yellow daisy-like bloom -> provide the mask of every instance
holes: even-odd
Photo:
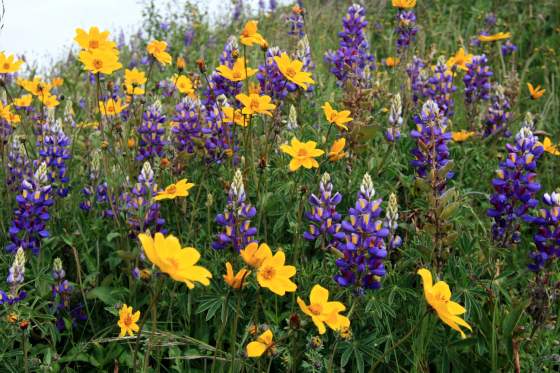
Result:
[[[511,38],[512,34],[510,32],[504,33],[505,32],[501,32],[491,35],[479,35],[478,38],[481,42],[491,42]]]
[[[326,119],[329,123],[334,124],[341,129],[348,130],[346,123],[351,122],[353,118],[351,116],[351,112],[347,110],[339,111],[334,110],[329,102],[324,102],[326,103],[322,106]]]
[[[258,269],[265,260],[272,257],[272,252],[269,246],[265,242],[259,246],[257,242],[253,242],[248,244],[245,248],[240,250],[240,255],[244,262],[250,266],[254,268]]]
[[[261,34],[258,33],[258,21],[250,20],[245,24],[244,28],[241,33],[240,38],[241,43],[247,46],[251,46],[255,44],[262,46],[268,44]]]
[[[387,57],[384,62],[387,67],[394,67],[398,65],[399,65],[400,61],[401,60],[397,57],[393,57],[389,56],[391,57]]]
[[[350,320],[345,316],[339,314],[340,312],[345,311],[346,307],[343,303],[335,301],[328,302],[329,291],[318,284],[312,288],[310,295],[310,304],[308,305],[299,297],[297,297],[297,302],[303,312],[307,315],[311,317],[313,322],[316,326],[318,328],[319,334],[324,334],[326,331],[325,323],[333,330],[337,331],[343,328],[348,328],[350,324]]]
[[[334,162],[346,157],[348,153],[344,151],[344,148],[346,143],[346,139],[345,138],[342,138],[335,140],[331,147],[330,151],[327,154],[329,160]]]
[[[249,96],[245,94],[236,94],[236,99],[244,105],[242,110],[242,114],[246,115],[261,114],[272,116],[272,112],[277,106],[271,103],[271,97],[267,95],[250,94]]]
[[[52,89],[52,85],[44,81],[39,77],[35,76],[33,80],[19,79],[16,80],[16,83],[22,87],[26,91],[36,96],[40,96],[49,94],[51,89]]]
[[[6,56],[4,52],[0,52],[0,74],[14,73],[18,71],[23,63],[23,60],[15,60],[15,56],[13,55]]]
[[[8,105],[4,106],[0,100],[0,117],[7,121],[8,123],[13,125],[19,123],[21,120],[20,116],[11,112],[11,105]]]
[[[248,344],[246,348],[247,356],[250,357],[259,357],[268,351],[273,351],[274,347],[273,336],[272,330],[267,330],[258,337],[256,341],[253,341]]]
[[[30,94],[26,94],[14,100],[14,105],[17,107],[28,107],[31,105],[33,96]]]
[[[116,116],[117,115],[123,111],[128,105],[123,105],[123,104],[120,98],[117,98],[117,100],[111,98],[104,102],[100,100],[98,104],[100,112],[104,115],[108,117]]]
[[[311,73],[302,71],[303,66],[303,62],[297,60],[293,60],[285,53],[283,53],[279,56],[275,56],[274,59],[281,73],[290,81],[301,87],[302,89],[306,90],[309,84],[313,84],[315,83],[311,76]]]
[[[61,86],[64,82],[64,79],[60,77],[56,77],[52,79],[51,83],[53,87],[57,87]]]
[[[226,273],[223,277],[225,282],[233,289],[240,289],[243,287],[246,278],[251,272],[244,268],[239,271],[238,273],[234,274],[232,266],[230,262],[226,262]]]
[[[450,70],[453,66],[457,66],[457,68],[462,70],[464,71],[468,71],[468,69],[467,64],[472,62],[473,56],[472,54],[466,53],[465,52],[464,48],[460,48],[454,56],[450,57],[446,63],[447,66]]]
[[[49,93],[46,94],[37,96],[39,100],[43,105],[48,108],[52,108],[57,106],[59,105],[59,101],[58,101],[56,96]]]
[[[546,90],[541,88],[541,85],[537,85],[535,88],[531,83],[527,83],[527,87],[528,87],[530,93],[531,99],[536,100],[540,99],[544,94],[546,91]]]
[[[183,179],[175,183],[168,186],[162,191],[157,194],[153,199],[153,200],[157,201],[167,199],[174,199],[178,197],[185,197],[189,195],[189,191],[195,184],[187,182],[187,179]]]
[[[184,75],[174,76],[173,80],[178,91],[183,94],[192,95],[194,94],[194,90],[192,82],[187,76]]]
[[[267,288],[274,293],[281,296],[285,295],[286,292],[294,292],[298,286],[289,279],[296,274],[296,267],[292,266],[285,266],[285,255],[283,251],[277,251],[274,256],[265,259],[259,267],[257,273],[257,280],[260,286],[264,288]]]
[[[133,70],[127,69],[125,71],[125,83],[127,94],[132,95],[141,95],[145,93],[144,89],[141,86],[146,83],[147,79],[144,72],[135,68],[131,69]]]
[[[314,158],[318,157],[324,154],[324,151],[320,149],[316,149],[316,142],[310,141],[303,143],[294,137],[291,141],[290,145],[284,144],[280,146],[280,150],[292,157],[289,166],[290,171],[295,171],[301,167],[308,169],[319,167],[319,163]]]
[[[553,144],[550,138],[549,137],[545,137],[542,143],[544,150],[544,151],[556,156],[560,156],[560,150],[559,150],[557,145]]]
[[[246,66],[244,58],[240,57],[234,63],[233,67],[231,69],[226,65],[221,65],[216,69],[221,76],[231,81],[237,82],[242,81],[254,75],[258,70]]]
[[[139,331],[139,327],[137,323],[140,318],[140,311],[133,312],[133,308],[124,304],[119,311],[119,320],[117,323],[121,330],[119,336],[119,337],[123,337],[128,334],[129,336],[133,336],[137,332]]]
[[[195,249],[191,247],[182,248],[178,239],[173,234],[166,237],[160,233],[156,233],[153,239],[151,235],[145,234],[138,235],[147,258],[163,272],[167,274],[176,281],[184,282],[190,290],[195,286],[194,282],[199,282],[203,285],[208,286],[213,275],[204,267],[195,265],[200,258],[200,253]]]
[[[153,40],[148,44],[147,48],[147,52],[159,61],[162,65],[166,65],[171,64],[172,58],[170,54],[166,52],[167,47],[167,43],[164,41]]]
[[[405,9],[409,9],[414,8],[416,4],[416,0],[392,0],[392,6],[396,8]]]
[[[227,106],[229,107],[224,107],[223,106],[222,111],[224,115],[223,121],[226,123],[234,123],[240,126],[245,127],[248,125],[248,122],[243,114],[242,114],[240,109],[235,109],[232,107]]]
[[[448,284],[443,281],[438,281],[434,286],[433,284],[431,272],[429,270],[422,268],[417,273],[421,276],[423,284],[425,298],[428,303],[436,312],[441,321],[460,333],[462,338],[466,337],[460,326],[462,326],[472,331],[471,326],[458,315],[464,314],[466,311],[464,307],[457,303],[450,300],[451,298],[451,292]]]
[[[75,29],[76,35],[74,39],[80,46],[82,49],[90,51],[97,49],[111,50],[116,48],[116,43],[108,39],[109,35],[109,31],[100,32],[99,27],[91,26],[88,32],[80,28]]]
[[[94,49],[90,51],[85,50],[80,52],[79,56],[79,60],[84,64],[85,69],[94,74],[98,73],[102,73],[107,75],[111,74],[122,67],[118,60],[118,53],[116,50]]]
[[[467,140],[473,136],[476,133],[472,131],[460,130],[461,131],[456,131],[452,132],[452,140],[455,142],[463,142]]]

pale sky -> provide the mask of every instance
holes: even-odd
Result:
[[[40,67],[48,66],[51,59],[57,59],[64,55],[72,44],[77,26],[88,30],[90,26],[97,26],[102,30],[107,29],[111,31],[115,40],[119,32],[122,28],[127,35],[137,29],[142,19],[142,4],[137,0],[0,0],[5,5],[5,15],[3,21],[3,27],[0,31],[0,51],[4,51],[8,54],[25,54],[28,61],[36,61]],[[209,10],[211,15],[230,9],[230,0],[203,0],[197,2],[202,7]],[[254,7],[258,0],[245,0],[245,4],[250,4]],[[288,3],[292,1],[286,0],[277,3]]]

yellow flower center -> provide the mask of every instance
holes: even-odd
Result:
[[[176,186],[175,185],[171,185],[167,187],[165,191],[168,194],[175,194],[177,190]]]
[[[235,79],[240,79],[241,77],[241,73],[237,71],[235,71],[232,73],[232,77]]]
[[[4,70],[5,69],[9,69],[11,67],[9,63],[7,62],[6,61],[3,65]]]
[[[275,277],[275,274],[276,272],[274,268],[269,266],[261,270],[261,275],[265,280],[269,280]]]
[[[302,148],[300,148],[297,153],[298,156],[301,157],[307,157],[308,155],[308,153],[306,149]]]
[[[291,78],[292,78],[296,75],[296,71],[291,67],[288,67],[286,70],[286,75]]]
[[[94,68],[98,70],[102,68],[103,66],[103,61],[99,59],[95,59],[92,62],[92,66],[93,64]]]
[[[310,308],[308,308],[311,313],[315,315],[320,315],[321,313],[323,308],[322,305],[318,304],[313,304],[308,307]]]
[[[95,49],[99,48],[99,41],[97,40],[90,40],[88,45],[90,49]]]
[[[132,316],[131,314],[126,314],[123,319],[123,323],[126,327],[130,327],[133,323]]]
[[[258,111],[260,106],[260,104],[258,100],[256,99],[252,99],[250,103],[250,109],[253,111]]]

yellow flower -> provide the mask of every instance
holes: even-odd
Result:
[[[286,292],[294,292],[298,286],[289,279],[296,274],[296,268],[293,266],[285,266],[285,255],[283,251],[277,251],[274,256],[265,259],[259,267],[257,273],[257,280],[260,286],[264,288],[267,288],[274,293],[281,296],[285,295]]]
[[[242,114],[240,109],[235,109],[232,107],[227,106],[222,108],[222,111],[224,115],[223,121],[226,123],[234,123],[240,126],[245,127],[249,124],[246,120],[244,115]]]
[[[185,69],[186,67],[186,62],[184,58],[185,57],[180,56],[176,58],[176,66],[179,71],[181,71]]]
[[[268,245],[264,243],[259,246],[257,242],[253,242],[248,244],[245,248],[240,250],[240,255],[246,264],[254,268],[258,269],[263,262],[267,259],[272,257],[272,252]]]
[[[400,59],[397,57],[387,57],[385,60],[385,65],[389,67],[393,67],[397,66],[400,62]]]
[[[120,98],[117,98],[117,101],[112,98],[111,98],[104,102],[99,100],[99,109],[103,116],[104,115],[110,117],[115,116],[122,112],[128,105],[122,105],[122,102]]]
[[[261,90],[260,85],[259,83],[254,83],[250,82],[249,85],[249,93],[252,94],[260,94]]]
[[[0,74],[14,73],[18,71],[23,63],[23,60],[14,60],[16,56],[12,55],[6,56],[4,52],[0,52]]]
[[[191,247],[182,248],[178,239],[172,235],[165,237],[160,233],[156,233],[154,238],[147,234],[141,234],[138,236],[145,253],[149,260],[163,272],[167,274],[176,281],[184,282],[190,290],[195,286],[194,282],[199,282],[207,287],[210,283],[209,279],[213,276],[206,268],[195,265],[200,258],[200,253],[195,249]]]
[[[432,285],[432,277],[431,272],[423,268],[416,272],[421,276],[423,284],[425,298],[428,303],[436,312],[441,321],[460,333],[463,339],[466,335],[458,325],[462,326],[472,331],[471,326],[460,317],[458,315],[465,314],[465,309],[459,304],[450,300],[451,298],[451,292],[448,284],[443,281],[439,281],[434,285]]]
[[[189,195],[189,191],[195,184],[187,182],[187,179],[183,179],[175,183],[170,185],[166,187],[164,191],[159,192],[153,199],[157,201],[165,199],[174,199],[177,197],[185,197]]]
[[[322,107],[324,111],[326,119],[329,123],[334,124],[340,128],[345,130],[349,130],[345,123],[352,121],[351,112],[347,110],[337,111],[333,109],[329,102],[325,102],[325,103]]]
[[[4,106],[0,100],[0,117],[7,121],[10,124],[16,124],[20,122],[20,116],[11,112],[11,105],[8,105]]]
[[[49,93],[46,93],[46,94],[38,96],[38,99],[42,102],[44,106],[48,108],[52,108],[57,106],[59,105],[59,101],[58,101],[56,96]]]
[[[499,32],[499,33],[491,35],[479,35],[478,39],[483,42],[489,42],[501,40],[510,38],[512,36],[510,32],[505,33],[503,32]]]
[[[541,98],[544,94],[546,91],[546,90],[541,88],[541,85],[537,85],[535,88],[531,83],[527,83],[527,86],[529,90],[531,97],[533,100],[537,100]]]
[[[60,77],[56,77],[52,79],[51,83],[53,87],[57,87],[61,86],[64,82],[64,79]]]
[[[416,0],[392,0],[392,6],[397,8],[404,9],[409,9],[414,8],[416,4]]]
[[[172,58],[170,54],[165,51],[167,47],[167,43],[164,41],[152,40],[148,45],[146,49],[148,53],[157,59],[160,63],[164,65],[171,64]]]
[[[129,336],[133,336],[137,332],[139,331],[139,327],[137,323],[140,317],[140,311],[133,312],[133,308],[124,304],[119,311],[119,320],[117,323],[121,329],[119,337],[123,337],[128,334]]]
[[[116,48],[116,44],[108,39],[109,35],[109,31],[100,32],[98,27],[92,26],[94,27],[90,27],[89,32],[87,32],[80,28],[76,28],[76,35],[74,39],[80,46],[82,49],[90,51],[97,49],[111,50]]]
[[[465,53],[465,52],[464,48],[460,48],[454,56],[450,57],[446,63],[447,66],[450,70],[453,66],[457,66],[457,68],[466,71],[468,71],[468,67],[466,66],[467,64],[472,62],[473,56],[472,54]]]
[[[245,59],[241,57],[236,60],[232,68],[230,68],[226,65],[221,65],[216,69],[221,76],[231,81],[235,81],[235,82],[244,80],[254,75],[258,70],[245,66]]]
[[[250,94],[248,97],[246,94],[238,94],[235,98],[245,106],[242,110],[242,114],[246,115],[261,114],[272,116],[271,111],[275,109],[277,105],[270,103],[271,97],[267,95]]]
[[[258,337],[256,341],[250,342],[247,346],[246,351],[248,357],[259,357],[268,351],[273,351],[274,347],[273,336],[271,329],[267,330]]]
[[[243,287],[246,278],[251,272],[244,268],[240,270],[237,274],[234,275],[232,266],[230,262],[226,262],[226,275],[223,275],[224,280],[228,285],[234,289],[239,289]]]
[[[346,139],[345,138],[341,138],[339,139],[334,141],[328,154],[327,155],[329,160],[334,162],[346,157],[348,153],[343,151],[346,143]]]
[[[144,89],[139,87],[146,83],[147,79],[145,73],[135,68],[131,70],[127,69],[125,71],[125,83],[127,94],[132,95],[141,95],[145,93]]]
[[[187,76],[183,75],[178,75],[180,76],[175,76],[173,79],[175,83],[175,85],[178,91],[183,94],[192,95],[194,94],[194,90],[192,82]]]
[[[557,146],[558,145],[553,144],[550,138],[549,137],[545,137],[542,144],[544,149],[544,151],[556,156],[560,156],[560,151]]]
[[[90,51],[85,50],[80,52],[79,56],[79,60],[84,64],[85,69],[93,73],[102,73],[107,75],[111,74],[122,67],[118,60],[118,52],[115,50],[94,49]]]
[[[280,147],[281,151],[291,156],[292,158],[289,165],[290,171],[295,171],[302,166],[307,169],[318,168],[320,164],[314,158],[318,157],[324,154],[324,151],[320,149],[316,149],[316,142],[310,141],[303,143],[294,137],[291,141],[290,145],[284,144]]]
[[[30,94],[26,94],[14,100],[14,105],[17,107],[28,107],[31,105],[32,101],[32,95]]]
[[[318,284],[312,288],[310,295],[310,304],[308,305],[299,297],[297,297],[297,302],[303,312],[312,318],[313,323],[317,326],[320,334],[324,334],[326,331],[325,323],[333,330],[337,331],[343,328],[348,328],[350,324],[350,320],[345,316],[338,314],[347,308],[342,303],[337,301],[331,302],[328,301],[329,291]]]
[[[266,41],[261,34],[259,34],[257,30],[258,28],[258,21],[250,20],[245,24],[244,28],[241,33],[240,38],[241,43],[247,46],[251,46],[256,43],[260,46],[263,46],[267,44]]]
[[[26,91],[36,96],[40,96],[49,94],[52,87],[52,85],[43,81],[41,78],[36,76],[33,80],[19,79],[16,80],[16,83],[22,87]]]
[[[274,59],[281,73],[290,81],[301,87],[301,88],[305,90],[308,88],[308,84],[314,84],[315,82],[311,77],[311,73],[302,71],[303,63],[298,60],[293,60],[285,53],[283,53],[279,56],[275,56]]]
[[[462,130],[460,131],[456,131],[452,132],[452,138],[454,142],[463,142],[467,140],[475,134],[475,132],[471,131]]]

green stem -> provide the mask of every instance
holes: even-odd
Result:
[[[235,372],[234,368],[235,364],[237,349],[236,341],[237,333],[237,328],[240,312],[240,296],[236,294],[236,309],[233,327],[230,339],[231,351],[231,359],[230,372]]]
[[[28,363],[28,359],[27,342],[26,344],[27,339],[26,337],[25,330],[22,330],[22,345],[23,355],[24,369],[26,373],[30,372]]]

